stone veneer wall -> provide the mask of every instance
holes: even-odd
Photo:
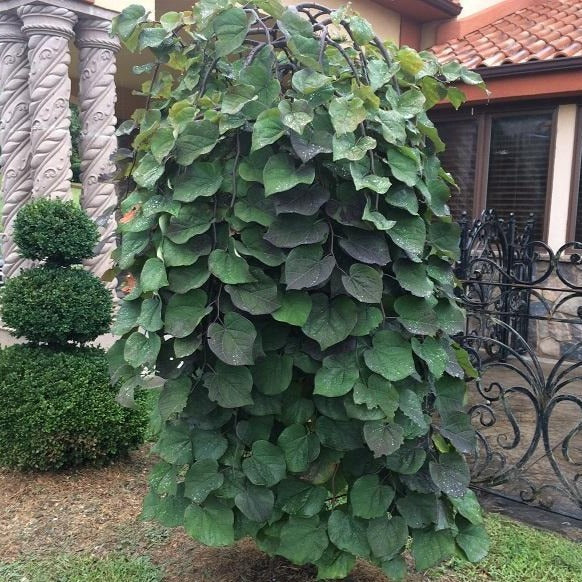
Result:
[[[547,279],[540,285],[544,288],[536,292],[540,297],[532,294],[530,308],[530,315],[548,319],[531,319],[529,325],[529,343],[536,351],[539,357],[559,358],[573,348],[577,346],[568,357],[569,361],[582,359],[582,301],[582,265],[563,260]],[[539,261],[537,270],[539,277],[548,267],[548,261]],[[581,323],[566,323],[555,320],[560,319],[577,320]],[[560,279],[558,272],[568,283],[567,285]],[[579,289],[574,288],[578,285]]]

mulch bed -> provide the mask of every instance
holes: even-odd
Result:
[[[141,522],[138,518],[146,488],[147,474],[152,463],[145,447],[129,458],[104,468],[87,468],[56,473],[24,473],[0,470],[0,562],[12,562],[23,558],[44,557],[57,553],[86,554],[98,557],[117,552],[130,556],[149,555],[153,563],[162,566],[167,582],[312,582],[316,580],[315,571],[309,567],[299,568],[281,559],[271,559],[258,550],[251,541],[244,541],[231,548],[219,549],[205,547],[192,540],[180,529],[168,530],[156,524]],[[358,565],[351,577],[351,582],[386,582],[386,578],[375,568],[363,563]],[[410,581],[420,582],[424,577],[415,575]]]
[[[0,471],[0,561],[16,560],[20,557],[52,552],[91,553],[97,556],[116,549],[116,534],[118,529],[128,524],[136,524],[150,463],[144,449],[129,459],[104,468],[90,468],[52,473],[23,473],[15,471]]]

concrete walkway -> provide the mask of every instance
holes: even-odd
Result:
[[[23,339],[18,339],[13,337],[6,328],[0,326],[0,348],[6,347],[18,343],[23,343],[26,341]],[[108,334],[99,337],[92,345],[97,345],[107,349],[113,344],[116,338],[110,334]]]

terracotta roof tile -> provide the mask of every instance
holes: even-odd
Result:
[[[534,61],[582,56],[582,0],[533,0],[531,5],[494,21],[478,30],[468,33],[465,37],[453,39],[431,49],[443,64],[455,60],[471,68],[499,66],[505,64],[517,64]]]

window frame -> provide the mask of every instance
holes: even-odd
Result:
[[[481,164],[479,162],[483,147],[483,143],[482,139],[483,133],[483,125],[485,121],[482,115],[478,116],[474,113],[474,108],[471,108],[471,113],[466,111],[453,113],[447,112],[446,114],[436,116],[432,120],[437,126],[438,131],[438,122],[457,122],[476,121],[477,126],[476,147],[476,152],[475,157],[476,163],[473,190],[474,195],[473,198],[472,215],[477,217],[480,213],[479,208],[479,200],[481,196],[481,192],[480,183],[482,179]],[[443,170],[448,171],[446,167]]]
[[[493,120],[498,118],[551,113],[551,120],[552,124],[548,160],[546,194],[542,232],[543,240],[547,240],[549,232],[549,226],[557,133],[557,119],[560,102],[554,101],[545,103],[521,104],[517,108],[514,103],[470,107],[457,112],[436,110],[432,121],[438,126],[439,122],[463,121],[477,119],[477,142],[473,208],[473,218],[478,217],[487,207],[487,189],[489,177],[490,152]],[[582,136],[580,136],[580,158],[578,162],[578,178],[582,169]],[[582,129],[582,107],[579,107],[579,115],[578,119]]]

